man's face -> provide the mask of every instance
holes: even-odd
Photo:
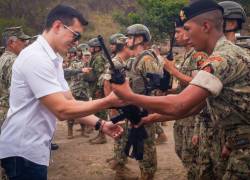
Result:
[[[134,46],[135,45],[142,43],[143,39],[143,36],[133,36],[129,35],[126,41],[128,47],[130,48]]]
[[[185,28],[179,27],[177,29],[176,27],[175,37],[176,43],[180,46],[185,46],[189,45],[189,38],[186,31],[183,29]]]
[[[238,26],[237,20],[230,20],[228,19],[224,21],[226,22],[225,25],[226,23],[225,30],[229,30],[236,29]]]
[[[83,55],[82,57],[82,61],[85,63],[89,62],[91,58],[91,55]]]
[[[81,24],[77,19],[73,19],[73,21],[72,25],[68,26],[64,25],[60,20],[60,22],[58,26],[60,26],[58,29],[57,34],[56,48],[58,52],[62,54],[66,54],[70,48],[71,48],[77,45],[79,40],[80,39],[76,40],[76,35],[83,32],[84,30],[83,26]]]
[[[193,48],[197,51],[204,51],[206,47],[207,38],[206,40],[207,35],[204,31],[204,30],[203,26],[198,24],[195,22],[191,20],[189,20],[184,24],[184,28],[187,32],[187,35],[189,39],[189,42],[190,46],[195,47]]]
[[[110,44],[109,47],[111,51],[111,53],[115,53],[116,51],[116,45],[114,44]]]
[[[16,38],[11,40],[11,46],[13,51],[17,56],[27,45],[27,40],[25,40]]]

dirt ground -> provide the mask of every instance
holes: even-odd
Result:
[[[76,129],[79,129],[79,125],[74,125],[74,132],[75,138],[70,140],[67,139],[67,127],[65,122],[59,122],[57,125],[57,129],[54,141],[61,147],[56,151],[52,152],[52,161],[49,168],[49,180],[110,180],[114,179],[115,172],[111,170],[105,160],[108,158],[112,157],[113,144],[113,140],[110,138],[108,138],[108,143],[101,145],[91,145],[87,142],[89,138],[85,138],[80,136],[80,132],[76,132]],[[156,175],[155,180],[186,180],[186,173],[180,161],[176,155],[174,151],[173,130],[173,122],[164,127],[168,137],[168,142],[165,144],[157,146],[158,165],[158,169]],[[128,163],[128,167],[139,174],[139,169],[136,161],[131,159],[130,159]],[[91,136],[92,137],[96,135],[96,133],[92,133]]]

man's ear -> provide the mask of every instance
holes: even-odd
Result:
[[[208,21],[204,21],[202,27],[202,32],[206,33],[210,32],[212,27],[210,23]]]
[[[57,34],[59,31],[62,25],[62,22],[58,20],[54,21],[54,22],[52,26],[53,31]]]

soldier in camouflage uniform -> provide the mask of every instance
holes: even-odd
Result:
[[[116,171],[115,180],[121,180],[126,179],[130,180],[139,178],[135,175],[133,175],[133,172],[127,167],[125,165],[127,162],[127,157],[124,151],[126,144],[128,140],[128,134],[129,124],[128,120],[125,119],[124,121],[120,122],[124,130],[123,134],[119,139],[115,140],[114,147],[114,156],[109,162],[111,169],[115,170]],[[112,51],[115,56],[112,60],[116,68],[121,70],[122,72],[126,73],[126,64],[128,60],[132,55],[132,51],[126,46],[126,41],[127,37],[125,35],[118,33],[114,34],[110,37],[110,43],[112,43],[114,47]],[[112,91],[111,86],[109,81],[111,80],[111,72],[109,64],[108,64],[106,68],[105,72],[103,76],[104,83],[105,95],[107,95]],[[110,117],[112,117],[118,115],[118,113],[115,109],[110,112]]]
[[[102,98],[104,97],[104,93],[103,84],[101,80],[101,76],[104,72],[107,61],[103,54],[102,55],[102,50],[99,42],[97,38],[92,38],[94,39],[89,40],[88,44],[89,46],[89,50],[91,54],[91,58],[89,63],[88,64],[88,68],[85,75],[85,81],[86,79],[89,83],[90,97],[93,99],[97,99]],[[105,135],[101,132],[99,132],[99,134],[88,142],[92,144],[103,144],[107,142]],[[100,112],[95,115],[103,119],[107,119],[107,112],[108,111],[104,110]]]
[[[198,136],[194,136],[193,139],[194,144],[199,144],[199,152],[198,165],[199,169],[198,178],[203,180],[214,179],[216,178],[214,174],[218,177],[222,177],[225,167],[225,160],[221,159],[215,163],[212,162],[213,156],[217,156],[216,155],[213,150],[213,147],[219,148],[220,144],[216,144],[216,138],[218,134],[222,135],[223,133],[213,128],[213,124],[208,109],[204,108],[202,112],[196,118],[196,127],[198,131],[195,134]],[[227,39],[233,43],[236,43],[236,35],[235,37],[236,32],[242,29],[242,25],[246,20],[246,15],[244,10],[241,5],[235,2],[231,1],[224,1],[219,3],[224,9],[224,24],[223,29],[224,27],[224,33]],[[213,173],[214,170],[217,173]]]
[[[27,43],[27,40],[31,39],[30,38],[30,36],[24,34],[22,28],[20,27],[13,27],[9,28],[6,28],[2,34],[4,45],[6,49],[0,59],[0,96],[1,94],[0,105],[1,109],[0,116],[0,124],[2,124],[7,114],[7,111],[9,107],[8,98],[9,100],[9,89],[11,80],[12,66],[17,56],[21,51],[22,49],[26,47]]]
[[[127,64],[128,72],[128,77],[130,78],[132,89],[139,94],[143,94],[147,93],[145,77],[146,73],[155,73],[163,76],[163,70],[160,60],[154,56],[151,51],[147,50],[148,44],[151,40],[151,36],[149,31],[147,27],[141,24],[135,24],[128,27],[127,30],[128,39],[127,41],[127,45],[133,52],[135,59],[130,59]],[[154,175],[157,169],[157,159],[155,141],[155,124],[150,125],[146,125],[145,127],[148,134],[148,138],[144,142],[144,153],[143,160],[139,161],[139,164],[141,172],[141,180],[150,180],[154,179]],[[155,92],[150,92],[146,95],[151,95]]]
[[[13,64],[17,56],[21,51],[22,49],[26,47],[27,43],[27,40],[31,39],[30,38],[30,36],[24,34],[22,28],[20,27],[11,27],[5,29],[2,35],[3,39],[3,43],[6,50],[5,51],[0,58],[0,126],[1,126],[7,114],[7,112],[9,108],[9,90],[11,81],[12,67]],[[4,172],[1,172],[1,179],[6,179]]]
[[[178,19],[175,24],[176,25],[175,30],[176,31],[175,36],[176,43],[180,46],[185,46],[186,50],[183,60],[178,71],[172,64],[172,62],[166,61],[165,64],[165,68],[175,77],[179,80],[178,85],[176,89],[177,93],[182,91],[188,84],[192,80],[192,76],[200,69],[200,65],[205,61],[208,56],[205,53],[196,51],[188,45],[189,38],[187,37],[186,32],[183,28],[183,23]],[[175,147],[177,155],[179,156],[187,170],[187,175],[188,179],[192,180],[196,178],[197,174],[197,159],[198,151],[197,146],[192,145],[192,138],[194,133],[195,123],[195,116],[191,116],[181,120],[176,121],[174,124],[174,131]]]
[[[70,78],[70,83],[69,83],[72,94],[76,100],[80,100],[87,101],[89,100],[88,95],[88,84],[85,80],[84,82],[84,74],[83,72],[79,72],[81,73],[73,74]],[[82,53],[83,52],[87,50],[85,45],[83,44],[79,44],[76,50],[76,47],[74,52],[78,51],[77,57],[73,61],[72,60],[68,69],[72,70],[76,70],[81,71],[86,65],[86,64],[83,60],[82,55],[81,57]],[[68,127],[68,139],[72,139],[73,137],[73,128],[75,121],[74,119],[67,121]],[[81,135],[84,137],[90,137],[85,133],[86,127],[86,126],[82,124],[80,124],[81,128]]]
[[[221,159],[225,161],[225,168],[218,174],[214,171],[215,179],[232,180],[245,179],[249,179],[250,169],[250,108],[249,104],[250,96],[250,58],[244,50],[224,38],[222,25],[223,23],[223,8],[213,1],[199,1],[186,7],[181,11],[180,16],[192,44],[195,49],[200,51],[204,51],[210,56],[201,65],[201,69],[187,87],[179,94],[159,98],[153,97],[145,97],[137,95],[130,90],[127,83],[123,85],[112,85],[114,92],[125,101],[145,107],[159,113],[162,113],[166,116],[161,116],[161,119],[155,115],[144,119],[144,123],[152,123],[156,120],[177,119],[199,112],[206,102],[213,125],[214,130],[218,130],[219,134],[214,138],[212,161],[216,167],[218,162],[222,164]]]
[[[163,144],[167,142],[167,140],[168,140],[163,128],[161,124],[162,123],[157,123],[155,124],[156,128],[156,133],[157,137],[155,141],[156,143],[156,145]],[[159,61],[161,61],[162,68],[164,68],[164,58],[165,57],[161,56],[160,51],[160,47],[156,45],[152,45],[151,48],[152,53],[156,56]],[[157,95],[164,95],[165,93],[166,92],[159,91]]]

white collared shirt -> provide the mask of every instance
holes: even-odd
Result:
[[[54,93],[68,91],[69,89],[68,85],[64,77],[62,65],[63,58],[58,54],[56,54],[43,36],[39,36],[35,42],[23,50],[17,58],[13,66],[12,73],[12,77],[10,91],[10,108],[8,112],[7,117],[1,129],[0,144],[0,159],[8,157],[18,156],[23,157],[35,163],[48,166],[49,164],[50,148],[51,140],[55,130],[56,122],[56,117],[40,102],[39,98],[40,98]]]

